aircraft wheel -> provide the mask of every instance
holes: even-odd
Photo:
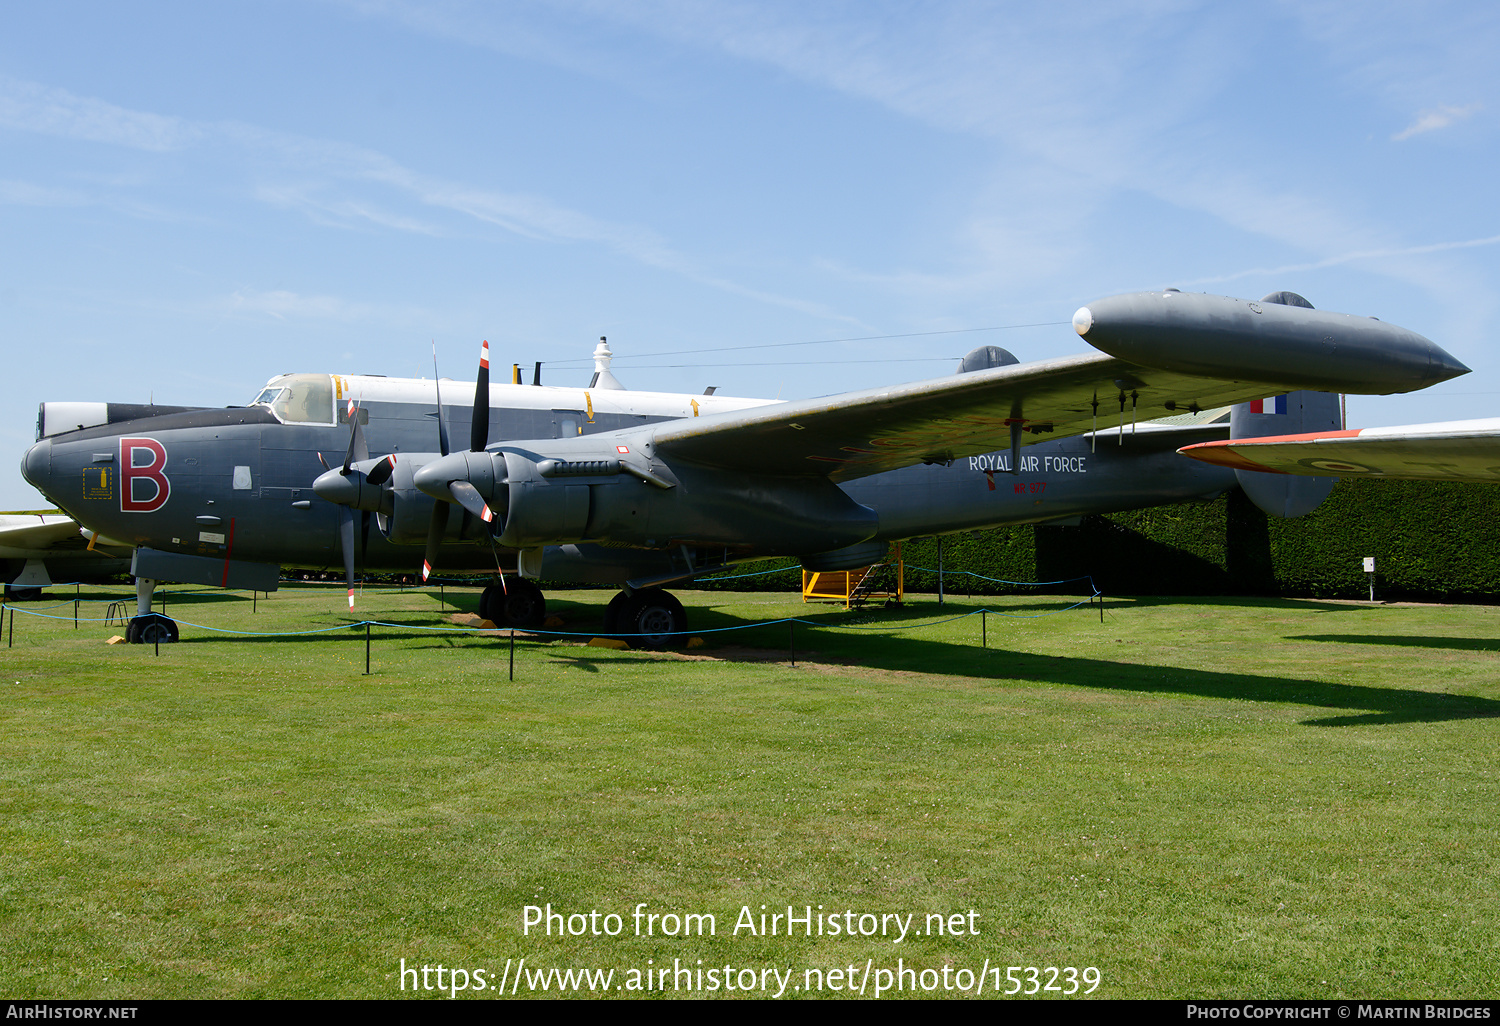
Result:
[[[545,597],[539,587],[529,580],[518,577],[508,577],[503,591],[499,585],[489,585],[481,595],[480,615],[501,628],[534,628],[542,626],[546,617]]]
[[[608,604],[604,614],[604,634],[617,634],[623,632],[620,626],[622,611],[631,598],[629,593],[622,591],[614,596]]]
[[[659,650],[684,645],[687,620],[684,608],[675,597],[659,589],[644,589],[631,596],[621,609],[617,626],[618,632],[627,635],[625,639],[632,648]]]
[[[152,613],[133,617],[128,624],[126,638],[129,644],[170,644],[179,641],[179,630],[175,621],[162,614]]]
[[[43,598],[42,587],[16,586],[7,583],[4,587],[5,598],[9,601],[21,602],[28,601],[38,601]]]

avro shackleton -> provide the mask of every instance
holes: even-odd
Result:
[[[498,562],[518,570],[484,590],[482,611],[500,624],[536,625],[545,608],[537,579],[618,585],[606,628],[654,645],[687,628],[682,606],[662,588],[768,555],[793,557],[810,569],[843,569],[874,563],[899,539],[1211,497],[1243,480],[1256,502],[1282,516],[1314,507],[1328,488],[1206,465],[1177,455],[1183,445],[1219,438],[1338,428],[1336,392],[1379,394],[1416,390],[1468,371],[1425,337],[1376,319],[1318,311],[1290,292],[1256,302],[1169,290],[1112,297],[1078,309],[1072,324],[1099,353],[1025,363],[992,346],[971,352],[954,375],[903,385],[790,402],[626,390],[614,379],[602,344],[594,380],[584,388],[489,383],[486,357],[476,384],[333,374],[291,374],[272,379],[249,406],[222,409],[135,407],[103,403],[45,403],[23,475],[99,541],[131,547],[140,603],[131,639],[176,638],[176,624],[149,611],[154,582],[169,580],[271,590],[282,566],[326,568],[342,560],[352,590],[358,564],[381,570],[412,570],[422,547],[424,570],[493,571]],[[1281,394],[1273,413],[1237,413],[1235,426],[1210,421],[1204,412]],[[448,422],[470,444],[457,452],[449,444]],[[472,395],[472,407],[442,405]]]

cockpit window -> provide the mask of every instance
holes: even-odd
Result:
[[[332,425],[334,421],[332,380],[328,375],[298,374],[282,376],[271,381],[250,405],[269,407],[279,420],[285,423],[311,423]]]

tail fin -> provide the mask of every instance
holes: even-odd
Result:
[[[1297,391],[1285,395],[1237,405],[1232,408],[1230,437],[1234,439],[1333,431],[1342,429],[1339,396],[1333,393]],[[1241,470],[1235,470],[1236,476],[1242,489],[1255,505],[1269,514],[1284,518],[1300,516],[1312,511],[1327,497],[1336,480],[1330,477],[1306,477]]]

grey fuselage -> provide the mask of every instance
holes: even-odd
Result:
[[[28,481],[90,531],[111,542],[203,557],[319,569],[340,567],[339,507],[314,496],[310,483],[344,458],[350,431],[342,411],[327,423],[284,423],[265,406],[181,411],[52,433],[27,451],[22,468]],[[914,466],[847,482],[840,488],[879,517],[874,542],[1122,510],[1216,496],[1235,484],[1234,472],[1178,456],[1178,446],[1225,436],[1226,427],[1210,425],[1164,430],[1144,424],[1139,432],[1111,430],[1027,445],[1013,469],[1009,451],[959,459],[948,465]],[[684,555],[670,546],[627,548],[586,545],[547,549],[543,577],[611,585],[668,569]],[[576,437],[674,419],[660,414],[598,411],[590,409],[492,407],[490,440]],[[434,500],[409,487],[369,534],[363,565],[373,571],[415,572]],[[371,454],[430,454],[436,459],[436,415],[431,403],[368,401],[358,411]],[[496,566],[483,526],[467,515],[451,516],[438,566],[444,571],[487,571]],[[470,407],[444,402],[451,439],[468,438]],[[745,560],[767,552],[692,553],[696,565]],[[465,385],[453,382],[450,398],[463,399]]]

